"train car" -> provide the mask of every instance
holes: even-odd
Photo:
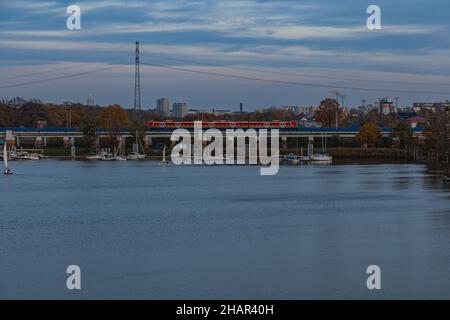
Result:
[[[279,130],[288,129],[298,129],[298,121],[202,121],[202,129],[209,129],[214,128],[222,130],[231,129],[281,129]],[[166,121],[152,121],[148,122],[149,128],[153,130],[162,129],[167,129],[172,130],[180,128],[185,129],[194,129],[194,121],[178,121],[168,120]]]

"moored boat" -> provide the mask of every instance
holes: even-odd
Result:
[[[320,154],[315,154],[311,156],[311,161],[327,162],[331,162],[333,159],[334,158],[330,155],[326,153],[318,153]]]

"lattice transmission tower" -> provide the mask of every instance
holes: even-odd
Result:
[[[140,86],[140,70],[139,63],[140,65],[139,52],[139,42],[136,42],[135,57],[135,81],[134,102],[134,111],[141,111],[141,105]]]

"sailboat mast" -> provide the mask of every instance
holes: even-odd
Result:
[[[8,167],[8,161],[7,146],[5,141],[4,147],[3,156],[5,168],[6,170]]]

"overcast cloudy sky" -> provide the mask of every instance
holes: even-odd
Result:
[[[363,98],[372,101],[383,96],[400,97],[400,103],[405,105],[417,100],[450,100],[450,5],[448,0],[340,0],[195,0],[115,1],[111,0],[75,1],[0,0],[0,97],[22,96],[39,98],[45,101],[85,101],[88,94],[93,94],[98,104],[119,103],[129,108],[133,103],[134,73],[133,59],[134,41],[141,41],[141,62],[202,71],[317,85],[321,86],[307,86],[271,83],[198,74],[149,66],[141,66],[143,108],[154,107],[156,98],[167,95],[173,101],[186,101],[193,108],[207,109],[220,108],[237,109],[240,101],[250,110],[260,106],[313,104],[330,95],[328,91],[337,88],[347,95],[350,106],[358,106]],[[69,32],[66,27],[66,7],[72,4],[78,4],[82,10],[82,30]],[[372,3],[382,8],[382,30],[371,31],[366,28],[367,8]],[[93,71],[102,71],[69,78],[59,78],[59,76]],[[53,81],[10,87],[36,80],[58,78]],[[353,87],[371,89],[366,91],[351,89]],[[107,69],[112,64],[118,68]]]

